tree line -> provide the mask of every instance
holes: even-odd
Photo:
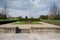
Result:
[[[7,19],[7,14],[5,14],[2,12],[0,12],[0,19]]]
[[[56,4],[54,3],[50,8],[48,15],[42,15],[41,14],[40,19],[44,19],[55,20],[60,20],[60,10]]]

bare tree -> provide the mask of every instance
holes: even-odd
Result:
[[[53,5],[50,9],[49,15],[49,19],[54,19],[55,20],[58,13],[58,9],[56,5],[57,4],[53,4]]]
[[[7,4],[7,0],[3,0],[5,1],[3,9],[3,12],[5,16],[6,19],[8,14],[7,15],[8,11],[7,7],[8,9]]]
[[[1,10],[0,15],[0,19],[6,19],[8,16],[7,12],[8,13],[7,1],[8,0],[3,0],[4,2],[4,4],[2,5],[4,5]]]
[[[60,20],[60,10],[58,10],[57,17],[58,20]]]

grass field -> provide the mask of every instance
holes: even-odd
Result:
[[[42,24],[38,21],[34,21],[30,22],[21,21],[17,21],[19,22],[15,22],[15,24]]]
[[[59,25],[60,27],[60,20],[43,20],[43,22],[46,22],[52,24]]]

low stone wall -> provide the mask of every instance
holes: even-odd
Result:
[[[21,29],[21,33],[30,33],[30,29]]]
[[[18,27],[0,27],[0,33],[30,33],[30,29],[21,29]]]
[[[15,28],[0,28],[0,33],[15,33]]]
[[[56,35],[56,33],[60,34],[60,28],[31,28],[31,33],[43,34],[48,34],[55,33]]]
[[[14,27],[8,28],[10,27],[6,28],[8,27],[3,28],[5,27],[0,27],[0,33],[34,33],[43,34],[47,34],[56,33],[60,34],[60,28],[50,28],[49,27],[47,28],[42,27],[44,28],[35,27],[37,28],[34,27],[29,29],[21,29],[18,27]]]

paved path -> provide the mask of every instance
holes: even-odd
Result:
[[[35,34],[28,34],[24,33],[26,34],[22,33],[24,34],[0,34],[0,40],[60,40],[60,34],[47,34],[49,35],[45,34],[41,35]]]
[[[27,29],[33,27],[59,27],[60,29],[60,26],[55,25],[42,22],[39,22],[42,24],[23,24],[21,25],[12,23],[1,25],[0,26],[1,27],[14,27],[25,28]]]

